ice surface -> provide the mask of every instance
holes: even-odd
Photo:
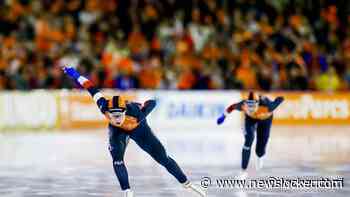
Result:
[[[119,185],[112,169],[111,160],[107,147],[107,136],[103,130],[83,132],[76,131],[72,132],[62,131],[14,133],[8,132],[0,134],[0,197],[33,197],[39,196],[72,197],[101,196],[106,197],[121,196]],[[345,189],[329,192],[313,192],[283,193],[276,191],[257,192],[259,191],[238,192],[234,190],[226,190],[214,188],[209,189],[208,196],[223,197],[229,196],[244,197],[287,196],[316,196],[325,197],[350,196],[350,154],[348,128],[338,128],[337,133],[331,128],[293,128],[288,132],[288,128],[274,128],[272,137],[269,146],[264,170],[258,174],[254,171],[254,152],[252,152],[252,158],[249,172],[253,176],[342,176],[345,181]],[[214,135],[210,131],[200,134],[197,138],[170,132],[158,134],[170,153],[194,182],[199,183],[202,177],[223,177],[236,175],[239,171],[240,154],[242,141],[241,134],[236,132],[232,134],[220,133],[215,134],[216,138],[208,139],[207,135]],[[155,163],[132,143],[128,150],[126,160],[130,176],[130,181],[136,197],[190,197],[195,196],[182,188],[166,171]],[[180,140],[192,144],[184,147],[184,144],[177,145]],[[228,158],[226,163],[222,158],[232,154],[232,158]],[[227,141],[220,145],[220,140],[226,137]],[[315,132],[311,135],[300,134],[300,133]],[[302,129],[302,132],[294,133],[297,129]],[[207,143],[215,144],[210,147]],[[211,148],[216,151],[210,152]],[[192,154],[192,159],[188,156]],[[201,165],[197,164],[202,161]]]

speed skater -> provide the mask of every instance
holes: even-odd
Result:
[[[90,80],[83,76],[72,67],[63,67],[64,72],[88,91],[99,108],[101,112],[109,122],[108,126],[109,132],[109,151],[112,157],[114,171],[120,184],[124,197],[134,197],[129,182],[129,175],[124,160],[124,156],[129,140],[130,139],[134,140],[138,146],[152,157],[156,161],[161,165],[172,175],[186,188],[194,192],[203,197],[206,196],[206,192],[200,187],[190,182],[182,170],[175,161],[175,160],[168,155],[164,147],[160,141],[155,135],[148,124],[146,118],[151,111],[156,107],[156,100],[149,100],[142,104],[125,100],[123,97],[117,95],[112,97],[112,99],[108,99],[94,86]]]
[[[250,158],[251,150],[255,135],[255,131],[257,136],[256,145],[256,149],[255,151],[257,156],[256,169],[258,170],[262,168],[263,164],[263,158],[266,152],[266,147],[269,139],[273,118],[273,113],[276,108],[284,101],[284,97],[278,97],[272,101],[267,96],[259,95],[253,92],[249,92],[248,98],[241,101],[237,103],[231,104],[217,120],[217,124],[219,125],[223,123],[227,115],[231,113],[234,110],[242,111],[245,115],[244,122],[244,144],[242,150],[241,173],[241,178],[247,178],[247,172],[246,170],[248,166]]]

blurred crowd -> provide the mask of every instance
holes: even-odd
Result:
[[[258,0],[127,0],[0,0],[0,89],[7,90],[19,89],[24,90],[43,88],[47,89],[70,88],[78,87],[65,77],[61,70],[62,65],[74,66],[83,74],[87,76],[100,88],[133,89],[225,89],[290,90],[314,90],[333,91],[350,89],[350,4],[345,0],[332,1],[322,0],[280,0],[276,1]]]

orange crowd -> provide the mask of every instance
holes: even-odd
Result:
[[[87,76],[100,88],[114,88],[122,90],[133,89],[224,89],[291,90],[315,90],[328,91],[347,90],[350,86],[350,17],[347,12],[339,8],[340,5],[331,1],[321,1],[316,5],[311,5],[306,2],[284,1],[259,1],[249,0],[231,1],[225,0],[181,1],[167,0],[161,1],[139,0],[130,1],[112,0],[44,0],[40,1],[30,0],[1,1],[0,10],[0,89],[15,90],[73,88],[78,86],[65,78],[61,71],[61,65],[70,65],[75,67],[83,74]]]

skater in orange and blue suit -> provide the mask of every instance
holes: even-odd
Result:
[[[99,108],[101,112],[109,122],[108,126],[109,132],[109,148],[113,161],[113,167],[125,197],[132,197],[134,193],[130,190],[129,177],[125,163],[124,156],[129,140],[130,139],[134,140],[139,147],[146,152],[156,161],[161,165],[185,187],[197,193],[201,196],[206,196],[205,191],[190,182],[176,162],[166,152],[165,148],[159,140],[154,134],[148,124],[146,119],[149,113],[153,110],[156,105],[156,100],[149,100],[142,104],[128,101],[119,96],[113,96],[111,100],[106,99],[102,93],[95,87],[90,80],[80,75],[73,67],[63,67],[64,72],[88,91]]]
[[[245,115],[244,126],[244,144],[242,150],[241,175],[244,179],[247,175],[246,170],[248,166],[250,158],[251,150],[252,145],[256,134],[257,138],[255,151],[258,158],[257,163],[257,169],[261,169],[263,160],[262,159],[266,152],[266,147],[269,139],[270,133],[273,117],[273,113],[276,108],[284,101],[284,97],[278,97],[272,101],[268,98],[264,96],[260,95],[260,96],[253,92],[249,92],[248,99],[242,100],[241,102],[235,103],[229,106],[225,111],[217,120],[217,124],[219,125],[223,123],[227,115],[234,110],[242,111]]]

